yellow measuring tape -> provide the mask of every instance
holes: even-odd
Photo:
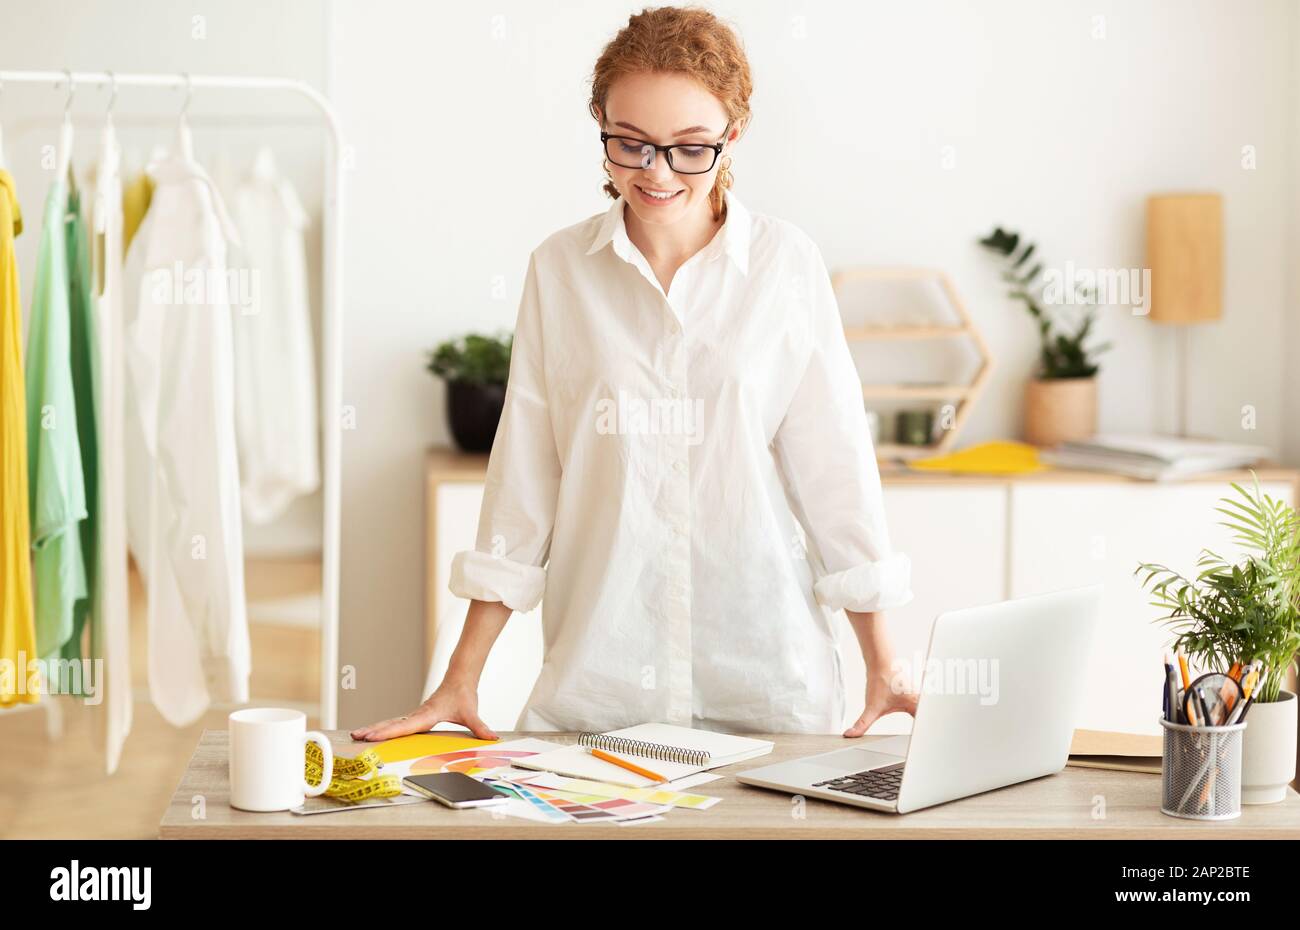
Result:
[[[367,799],[396,797],[402,794],[401,782],[398,776],[376,774],[383,764],[379,754],[372,748],[364,751],[355,758],[334,757],[330,784],[324,795],[348,803],[357,803]],[[320,747],[308,741],[305,751],[305,775],[309,784],[319,785],[324,775],[324,757]]]

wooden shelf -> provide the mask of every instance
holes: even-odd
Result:
[[[844,327],[847,342],[890,342],[963,338],[969,340],[980,359],[979,367],[969,384],[863,384],[863,396],[865,400],[952,401],[956,406],[953,421],[926,446],[913,446],[886,442],[877,446],[877,455],[880,460],[909,459],[946,452],[952,447],[969,414],[971,406],[986,384],[993,365],[988,347],[947,275],[938,269],[914,268],[852,268],[832,274],[832,287],[839,298],[847,284],[864,281],[934,283],[957,319],[951,323],[879,324]]]
[[[939,453],[938,443],[934,443],[923,446],[884,442],[875,444],[874,450],[878,460],[892,461],[899,460],[908,461],[928,457]]]
[[[862,386],[864,398],[873,399],[937,400],[954,399],[965,399],[971,396],[975,389],[969,385],[944,385],[866,384]]]
[[[924,340],[928,339],[951,338],[966,336],[971,332],[971,327],[964,325],[936,325],[845,327],[845,333],[847,341]]]
[[[1116,474],[1063,468],[1050,465],[1035,473],[989,474],[913,471],[900,466],[882,469],[881,477],[886,484],[895,482],[962,485],[986,483],[1023,483],[1122,484],[1156,487],[1166,487],[1209,482],[1220,483],[1250,481],[1249,469],[1236,469],[1195,475],[1168,482],[1153,482]],[[426,489],[434,489],[445,483],[478,483],[484,481],[488,456],[484,454],[466,453],[449,447],[432,447],[426,452],[425,463]],[[1295,483],[1300,499],[1300,469],[1280,465],[1266,460],[1253,468],[1262,482],[1283,481]],[[901,449],[921,453],[931,451],[928,447],[895,445],[890,443],[878,443],[875,448],[880,458]]]

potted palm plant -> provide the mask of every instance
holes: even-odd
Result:
[[[427,370],[445,380],[447,387],[447,412],[452,435],[459,447],[466,452],[490,452],[503,408],[511,356],[512,334],[493,336],[470,334],[443,342],[430,352]]]
[[[1204,548],[1198,560],[1198,575],[1192,580],[1162,565],[1142,562],[1134,573],[1146,572],[1143,585],[1151,590],[1154,606],[1167,612],[1156,620],[1168,624],[1175,632],[1174,648],[1185,653],[1203,668],[1226,671],[1234,664],[1260,660],[1265,668],[1249,711],[1243,746],[1241,799],[1244,804],[1273,803],[1284,799],[1287,785],[1296,775],[1297,695],[1282,688],[1300,645],[1300,522],[1295,509],[1262,492],[1255,474],[1253,492],[1231,482],[1235,495],[1221,499],[1222,525],[1230,529],[1246,555],[1234,563]]]
[[[1088,345],[1096,317],[1095,291],[1081,283],[1073,284],[1073,293],[1054,294],[1056,286],[1047,284],[1042,261],[1032,261],[1037,247],[1015,232],[996,227],[980,244],[1006,261],[1002,276],[1009,286],[1008,296],[1024,304],[1039,331],[1040,347],[1038,368],[1026,387],[1024,426],[1025,440],[1037,446],[1052,446],[1061,442],[1088,439],[1097,429],[1097,355],[1110,345]],[[1077,315],[1056,309],[1049,313],[1048,306],[1066,303],[1084,307]]]

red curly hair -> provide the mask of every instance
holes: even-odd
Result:
[[[693,77],[721,102],[732,125],[750,115],[749,99],[752,93],[752,80],[749,64],[740,41],[735,32],[712,13],[699,7],[661,7],[645,9],[631,16],[627,24],[604,48],[594,67],[589,112],[599,123],[611,86],[623,75],[649,72],[675,72]],[[708,199],[715,219],[721,219],[726,212],[720,171]],[[620,191],[608,180],[602,189],[614,200]]]

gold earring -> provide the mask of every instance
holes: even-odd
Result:
[[[717,182],[722,188],[732,188],[734,181],[734,176],[730,170],[732,162],[732,157],[728,155],[723,157],[723,162],[719,170]]]

